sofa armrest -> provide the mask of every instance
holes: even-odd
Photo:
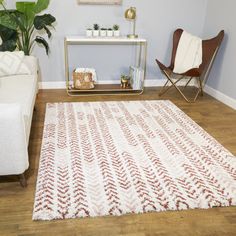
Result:
[[[20,104],[0,104],[0,163],[0,175],[6,175],[21,174],[27,169],[29,165],[28,160],[28,154],[26,137],[23,117]]]

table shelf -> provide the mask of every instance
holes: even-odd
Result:
[[[69,95],[75,96],[76,95],[84,95],[89,94],[87,95],[98,94],[118,94],[122,95],[123,94],[139,94],[143,93],[143,89],[139,90],[134,90],[134,89],[130,87],[126,88],[121,88],[120,84],[95,84],[95,88],[93,89],[76,89],[69,87],[67,91]]]

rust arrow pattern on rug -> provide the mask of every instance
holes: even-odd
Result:
[[[153,211],[179,210],[216,207],[236,205],[236,158],[171,102],[167,101],[128,101],[124,102],[98,102],[76,103],[52,103],[47,105],[39,169],[35,197],[33,220],[46,220],[113,215],[117,216],[129,213],[141,213]]]

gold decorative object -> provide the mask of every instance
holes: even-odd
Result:
[[[121,78],[121,88],[126,89],[126,88],[130,88],[130,76],[128,76],[122,75]]]
[[[135,7],[131,7],[125,11],[125,17],[127,20],[131,20],[133,23],[133,32],[132,34],[128,34],[127,37],[130,38],[138,38],[138,35],[135,34],[136,26],[136,9]]]

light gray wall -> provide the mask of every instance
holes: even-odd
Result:
[[[79,5],[76,0],[51,0],[49,7],[45,12],[50,13],[55,16],[57,20],[56,29],[53,33],[53,36],[49,43],[51,50],[49,57],[46,56],[43,48],[35,47],[33,53],[39,58],[42,77],[42,81],[64,81],[64,57],[63,40],[65,36],[72,35],[84,35],[86,28],[92,26],[95,22],[103,26],[108,27],[116,23],[120,25],[121,29],[121,33],[125,35],[130,32],[130,23],[124,19],[124,13],[127,8],[134,5],[137,9],[138,18],[137,21],[137,33],[148,40],[147,77],[147,79],[157,79],[162,77],[155,63],[155,58],[158,58],[165,63],[169,64],[172,41],[172,33],[176,28],[181,27],[194,34],[201,36],[203,29],[207,0],[123,0],[122,6],[109,6]],[[80,47],[73,47],[70,55],[71,69],[77,66],[93,66],[97,69],[99,78],[102,80],[118,79],[120,73],[126,72],[133,59],[132,50],[125,47],[103,47],[99,48],[93,47],[84,49]],[[16,2],[13,0],[7,0],[8,6],[13,7]]]
[[[235,18],[236,0],[229,0],[225,1],[219,0],[208,0],[206,19],[204,29],[204,36],[214,35],[223,28],[225,31],[225,38],[218,54],[210,75],[208,81],[208,85],[213,88],[225,94],[232,98],[236,99],[236,84],[235,73],[236,51],[236,37]]]
[[[50,43],[51,53],[49,57],[46,56],[42,48],[35,47],[34,54],[38,56],[40,60],[40,65],[42,73],[42,81],[64,81],[64,75],[63,39],[66,35],[85,34],[85,29],[95,23],[105,26],[109,26],[118,23],[123,34],[128,34],[130,27],[129,23],[124,18],[124,11],[131,6],[136,6],[138,15],[137,24],[137,32],[141,37],[145,37],[148,41],[148,64],[147,79],[153,79],[162,78],[160,73],[157,68],[154,61],[157,57],[165,63],[169,62],[171,46],[171,33],[178,27],[182,27],[191,32],[198,35],[202,35],[207,0],[123,0],[122,6],[98,6],[78,5],[77,0],[51,0],[49,7],[46,12],[50,13],[57,18],[56,30]],[[100,54],[96,69],[102,72],[101,68],[113,68],[115,63],[120,70],[125,69],[124,65],[128,67],[130,58],[124,55],[124,49],[112,52],[111,48],[103,49],[104,57]],[[74,56],[79,53],[74,49],[75,53],[72,57],[72,63],[74,66],[80,64]],[[115,76],[111,77],[103,71],[102,79],[113,79]],[[93,55],[83,55],[84,58],[93,58]],[[97,50],[94,55],[98,54]]]

